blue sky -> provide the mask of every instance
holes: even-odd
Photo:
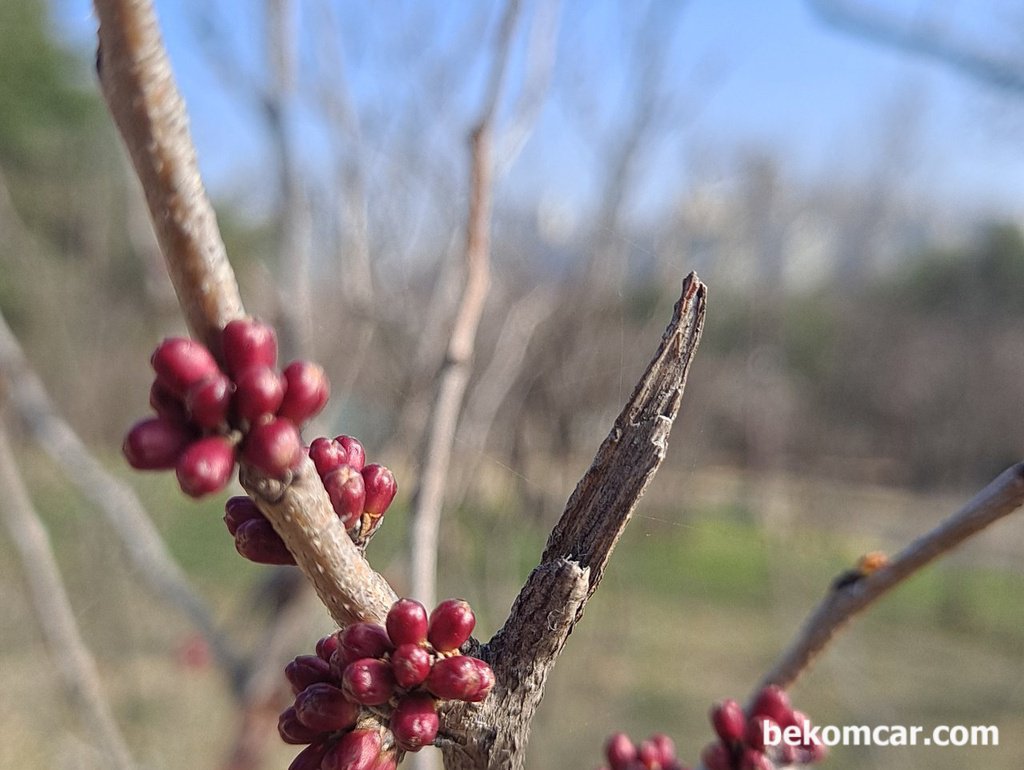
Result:
[[[953,72],[841,33],[821,23],[801,0],[691,0],[672,21],[672,52],[665,68],[666,94],[678,96],[688,118],[645,158],[639,197],[655,205],[679,171],[740,149],[771,150],[792,176],[864,179],[879,170],[896,130],[909,132],[900,181],[923,194],[969,210],[993,209],[1010,217],[1024,211],[1024,145],[1016,135],[1024,130],[1021,104]],[[256,73],[262,72],[259,25],[247,9],[263,7],[257,0],[227,0],[209,5],[198,0],[158,0],[157,6],[176,73],[191,111],[194,135],[207,179],[214,192],[233,193],[252,183],[252,161],[266,153],[265,138],[243,102],[226,89],[195,42],[194,9],[215,6],[222,21],[230,20],[232,51]],[[400,100],[419,97],[417,58],[395,64],[388,53],[407,43],[436,56],[474,29],[468,20],[484,3],[386,0],[375,3],[335,2],[343,23],[346,62],[355,99],[385,123],[390,112],[399,113]],[[560,35],[561,68],[587,79],[598,98],[607,97],[597,114],[613,119],[624,72],[622,43],[636,3],[565,0]],[[584,206],[597,170],[594,155],[561,105],[549,103],[541,114],[533,137],[506,183],[515,195],[530,197],[551,192]],[[54,18],[75,40],[88,41],[93,22],[87,0],[55,0]],[[300,106],[293,117],[295,136],[313,170],[324,136],[305,123]],[[456,132],[472,113],[472,88],[450,99],[452,114],[444,125]],[[931,4],[962,24],[972,20],[971,4],[937,0]],[[913,11],[929,4],[895,0],[889,6]],[[566,62],[565,51],[582,51],[591,58]],[[316,26],[311,10],[303,18],[307,32]]]

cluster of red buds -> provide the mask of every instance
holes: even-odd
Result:
[[[768,745],[765,739],[768,734],[782,736],[786,728],[798,727],[801,735],[807,734],[811,725],[805,714],[792,708],[789,697],[784,690],[773,684],[761,689],[748,714],[735,700],[728,699],[712,708],[710,718],[719,741],[707,745],[700,756],[706,770],[773,770],[778,767],[816,763],[825,758],[826,748],[823,743],[811,741],[797,746],[783,740],[776,745]]]
[[[124,454],[133,468],[144,470],[175,469],[181,489],[190,496],[199,497],[225,488],[239,458],[275,478],[282,478],[303,459],[299,428],[322,409],[329,397],[329,383],[320,365],[295,360],[282,371],[277,370],[277,339],[272,327],[247,318],[229,322],[222,331],[221,345],[226,372],[221,370],[210,351],[203,344],[187,338],[167,338],[157,347],[150,361],[157,375],[150,391],[150,403],[157,416],[137,422],[129,431],[123,445]]]
[[[365,452],[361,443],[353,437],[342,435],[334,439],[316,438],[307,450],[326,489],[334,509],[352,539],[359,545],[365,544],[379,526],[397,491],[397,483],[391,471],[381,464],[365,464]],[[280,536],[250,498],[239,495],[226,501],[224,521],[235,542],[237,551],[248,560],[263,564],[296,564]]]
[[[677,760],[675,744],[667,735],[658,732],[636,746],[625,733],[616,733],[609,738],[605,746],[605,752],[608,765],[600,770],[688,770]]]
[[[385,626],[359,622],[317,642],[316,655],[301,655],[288,664],[285,673],[297,698],[279,717],[279,732],[285,743],[309,744],[295,759],[288,770],[393,770],[404,752],[414,752],[434,743],[439,728],[438,703],[447,700],[482,702],[496,683],[493,672],[486,662],[458,652],[468,640],[476,620],[467,602],[453,598],[440,603],[429,616],[424,606],[413,599],[400,599],[389,610]]]

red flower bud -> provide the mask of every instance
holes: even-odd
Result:
[[[751,716],[765,716],[780,724],[789,724],[792,717],[792,708],[788,694],[781,688],[776,685],[768,685],[760,691],[751,709]]]
[[[273,419],[268,422],[255,425],[248,433],[243,443],[242,454],[245,461],[273,477],[282,478],[302,461],[303,453],[302,444],[297,430],[293,423],[285,419]]]
[[[475,617],[470,606],[466,601],[459,599],[448,599],[439,604],[430,615],[427,638],[431,645],[439,651],[443,652],[455,650],[462,646],[469,638],[475,625]]]
[[[382,742],[380,733],[375,730],[354,730],[344,735],[325,755],[321,764],[321,770],[373,770],[381,754]]]
[[[329,744],[325,740],[312,743],[300,752],[293,760],[287,770],[320,770],[322,760],[328,749]]]
[[[293,706],[289,706],[279,715],[278,728],[280,736],[285,743],[292,744],[302,744],[311,743],[320,735],[320,731],[310,728],[298,721],[296,714],[296,710]]]
[[[345,668],[342,678],[342,686],[347,697],[357,703],[370,706],[382,705],[390,699],[395,687],[394,675],[388,663],[376,658],[362,658],[351,663]]]
[[[481,702],[487,698],[494,686],[496,682],[495,676],[492,668],[484,661],[475,658],[471,658],[476,666],[480,678],[480,682],[476,690],[463,699],[468,702]]]
[[[298,425],[302,425],[321,411],[328,400],[330,391],[329,382],[322,367],[314,363],[303,361],[294,361],[284,369],[285,393],[278,414],[291,420]]]
[[[346,452],[336,440],[324,437],[320,437],[313,440],[309,448],[309,455],[312,460],[321,479],[331,471],[347,463],[348,456]]]
[[[747,719],[741,706],[734,699],[727,699],[711,709],[710,718],[715,731],[721,740],[727,744],[742,740],[745,732]]]
[[[743,753],[740,763],[740,770],[775,770],[774,765],[770,759],[763,753],[753,748],[748,748]]]
[[[647,742],[655,747],[657,754],[658,760],[663,766],[667,766],[676,761],[676,747],[674,741],[668,736],[662,733],[655,733],[649,738]]]
[[[218,372],[191,386],[185,396],[185,404],[189,419],[198,426],[208,429],[215,429],[227,420],[234,386],[228,377],[218,370]]]
[[[349,729],[355,725],[361,711],[360,706],[346,698],[342,690],[328,683],[318,682],[309,685],[297,695],[294,708],[299,722],[312,729],[325,732]]]
[[[296,563],[293,556],[287,548],[283,540],[266,518],[245,520],[238,526],[235,533],[235,547],[239,554],[255,563],[275,565],[292,565]]]
[[[610,736],[605,745],[605,753],[612,770],[625,770],[629,764],[637,760],[637,749],[625,733],[619,732]]]
[[[759,751],[765,751],[765,732],[766,728],[774,730],[778,730],[778,725],[774,720],[764,716],[759,715],[755,715],[748,720],[745,733],[745,741],[748,746]]]
[[[380,658],[393,650],[394,646],[384,628],[378,624],[364,622],[353,624],[347,627],[339,635],[339,659],[341,672],[350,663],[362,658]]]
[[[217,364],[207,348],[200,343],[189,338],[166,338],[156,349],[151,358],[151,363],[161,384],[169,391],[179,397],[183,397],[191,386],[218,372]]]
[[[733,770],[731,751],[721,742],[707,744],[701,753],[701,761],[707,770]]]
[[[379,516],[384,514],[397,493],[397,484],[391,471],[383,465],[373,464],[364,467],[361,473],[364,482],[365,492],[365,500],[363,507],[365,512],[375,516]]]
[[[185,406],[182,400],[175,394],[160,380],[156,379],[151,386],[149,398],[150,405],[158,415],[172,422],[187,423],[188,419]]]
[[[390,719],[390,728],[400,749],[405,751],[414,752],[418,751],[424,746],[432,744],[438,732],[439,722],[435,699],[425,693],[410,693],[400,699]]]
[[[352,466],[344,465],[330,472],[323,478],[323,482],[332,504],[333,508],[341,520],[345,528],[349,529],[357,523],[363,512],[365,497],[365,488],[363,478]]]
[[[176,466],[176,475],[182,491],[193,497],[200,497],[223,489],[228,483],[234,470],[236,459],[234,446],[223,436],[209,436],[192,443],[181,455]]]
[[[122,450],[125,457],[133,468],[141,470],[163,470],[175,467],[179,457],[186,449],[195,437],[192,431],[182,423],[173,422],[162,417],[154,417],[137,422],[128,432],[123,443]]]
[[[253,519],[261,519],[265,518],[253,500],[247,496],[235,496],[228,499],[225,504],[225,513],[224,520],[230,534],[235,535],[239,526],[246,521]]]
[[[236,375],[235,382],[236,390],[233,401],[234,411],[238,418],[254,423],[277,413],[282,402],[285,387],[283,378],[277,371],[267,366],[251,366]]]
[[[222,334],[222,346],[227,372],[233,376],[252,366],[276,367],[277,345],[276,335],[272,327],[251,319],[238,319],[227,323]]]
[[[333,652],[339,648],[339,641],[338,634],[335,633],[324,637],[319,640],[316,645],[316,654],[325,661],[330,662]]]
[[[339,435],[335,439],[347,456],[346,464],[350,465],[358,471],[362,470],[365,464],[366,457],[364,448],[359,440],[351,436],[343,435]]]
[[[430,655],[424,647],[417,644],[400,644],[391,655],[390,661],[396,682],[400,687],[409,689],[418,686],[425,681],[431,670],[431,662]]]
[[[391,640],[395,645],[412,644],[420,644],[426,640],[428,624],[428,616],[425,607],[419,602],[413,599],[403,598],[395,602],[389,610],[386,621],[386,629]]]
[[[461,655],[441,659],[435,663],[425,683],[426,688],[440,699],[465,700],[477,694],[481,686],[481,673],[473,658]]]
[[[298,694],[313,684],[325,682],[329,683],[332,677],[329,663],[318,656],[302,655],[289,662],[285,668],[285,675],[291,685],[294,694]]]

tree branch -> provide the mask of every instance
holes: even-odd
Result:
[[[4,422],[0,418],[0,486],[4,491],[0,498],[0,512],[20,560],[28,585],[30,597],[52,659],[70,695],[70,699],[80,712],[89,733],[100,745],[101,750],[115,770],[133,770],[135,764],[104,695],[95,661],[81,636],[45,529],[32,505],[31,500],[17,467]]]
[[[496,690],[485,703],[453,712],[464,724],[479,725],[471,739],[459,737],[441,745],[447,770],[478,768],[517,770],[523,767],[530,723],[543,693],[546,677],[602,577],[604,568],[636,505],[665,456],[669,434],[679,410],[689,368],[701,336],[706,308],[706,288],[692,272],[683,282],[682,293],[658,349],[591,465],[571,496],[561,518],[551,534],[540,561],[521,590],[504,625],[479,654],[493,664],[497,680]]]
[[[195,152],[190,136],[184,103],[177,89],[161,38],[156,17],[149,0],[94,0],[100,24],[97,66],[104,97],[127,147],[145,193],[153,224],[187,323],[194,336],[219,356],[220,330],[230,320],[244,313],[238,290],[217,226],[215,215],[200,178]]]
[[[959,511],[933,530],[917,539],[880,569],[838,588],[832,587],[819,605],[809,616],[797,637],[759,684],[755,693],[768,684],[776,684],[784,688],[792,685],[825,648],[840,629],[856,614],[865,609],[891,589],[937,558],[1024,504],[1024,463],[1019,463],[1003,472],[973,498]]]

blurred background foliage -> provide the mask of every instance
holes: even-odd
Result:
[[[666,9],[656,4],[630,28],[637,49],[622,71],[638,96],[593,129],[595,204],[591,219],[574,223],[558,203],[500,187],[495,217],[493,288],[480,334],[474,375],[455,449],[441,591],[465,596],[481,609],[481,636],[495,630],[561,506],[656,345],[685,271],[695,267],[712,290],[708,323],[668,458],[569,649],[540,716],[532,767],[595,767],[607,732],[668,730],[692,760],[709,734],[703,718],[709,702],[746,693],[834,574],[866,550],[899,547],[1024,453],[1024,237],[1018,220],[885,194],[898,180],[810,180],[790,172],[784,155],[747,147],[727,152],[728,180],[713,172],[667,193],[657,216],[629,216],[643,185],[635,171],[638,152],[679,131],[679,110],[636,54]],[[273,147],[238,172],[239,183],[216,199],[221,226],[250,310],[283,327],[286,355],[308,355],[324,362],[336,387],[323,432],[359,434],[377,458],[412,479],[459,276],[465,196],[463,105],[446,90],[472,89],[487,12],[452,38],[450,51],[395,41],[406,52],[394,69],[439,84],[420,92],[405,81],[364,104],[323,89],[334,71],[325,65],[295,93],[272,64],[247,62],[248,47],[233,52],[214,7],[190,6],[203,65],[219,72]],[[146,412],[147,357],[159,337],[184,330],[141,197],[92,79],[92,55],[54,30],[44,0],[4,0],[0,13],[0,307],[64,415],[111,468],[138,488],[173,551],[241,640],[256,639],[258,569],[235,558],[218,519],[219,500],[195,504],[176,495],[172,479],[127,474],[116,451],[126,427]],[[998,723],[1007,745],[984,752],[986,767],[1020,767],[1024,691],[1019,672],[1022,523],[1013,521],[901,591],[843,639],[795,694],[798,703],[823,723]],[[183,741],[196,767],[218,767],[232,728],[232,707],[218,674],[187,656],[188,627],[165,613],[134,584],[104,528],[48,462],[26,445],[23,463],[128,737],[148,767],[177,767]],[[0,765],[92,767],[87,738],[69,733],[50,745],[39,726],[70,722],[42,655],[9,546],[0,539],[5,689]],[[833,767],[961,767],[981,753],[839,749]],[[549,97],[583,126],[600,87],[577,78],[565,52]],[[401,497],[370,557],[401,588],[407,499]],[[295,116],[311,113],[330,137],[320,175],[305,175],[296,156],[309,135]],[[290,751],[276,746],[268,764],[286,762]],[[309,644],[326,625],[322,617],[310,622]]]

